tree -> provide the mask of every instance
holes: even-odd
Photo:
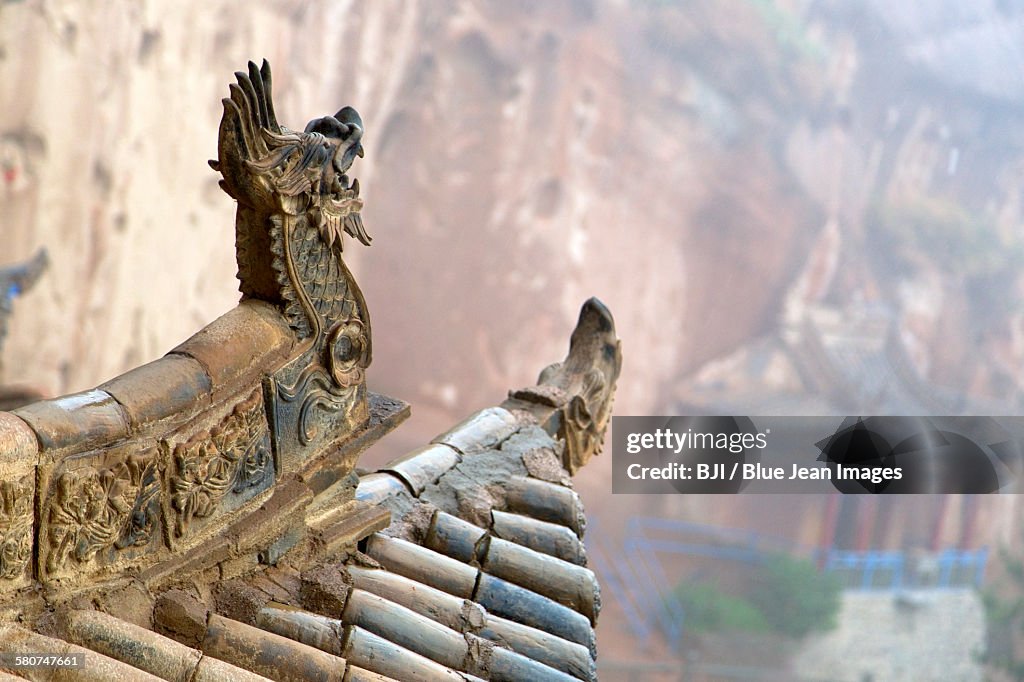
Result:
[[[841,584],[834,574],[820,572],[812,561],[780,553],[767,556],[747,596],[763,615],[771,628],[786,635],[799,638],[812,632],[835,628],[840,606]]]
[[[840,607],[841,585],[836,575],[819,572],[813,561],[784,554],[770,554],[755,567],[747,588],[738,594],[727,594],[714,584],[684,582],[675,589],[674,594],[684,608],[686,630],[696,632],[774,632],[798,639],[812,632],[834,628]]]

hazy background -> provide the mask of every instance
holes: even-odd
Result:
[[[371,467],[418,445],[474,409],[500,402],[508,389],[533,382],[541,367],[564,356],[579,306],[593,294],[615,314],[625,358],[615,408],[620,415],[733,410],[761,414],[1017,412],[1024,348],[1021,271],[1024,169],[1024,7],[1004,0],[917,2],[774,0],[455,2],[208,1],[110,3],[0,1],[0,265],[27,259],[39,245],[49,248],[52,266],[37,286],[16,301],[0,379],[54,395],[81,390],[161,355],[235,304],[233,211],[205,160],[215,157],[218,120],[232,72],[264,56],[272,62],[278,118],[292,128],[350,103],[366,121],[366,158],[356,163],[373,248],[349,242],[345,251],[370,305],[376,352],[368,379],[374,389],[412,402],[414,419],[362,462]],[[651,515],[721,526],[792,528],[793,542],[819,544],[818,502],[611,497],[609,457],[601,457],[577,479],[599,528],[613,550],[624,541],[630,515]],[[980,508],[937,502],[921,535],[934,547],[1019,546],[1018,513],[1012,500]],[[636,643],[612,594],[601,628],[603,659],[629,658]],[[868,545],[904,550],[923,543],[910,526],[903,535],[868,537]],[[673,662],[681,646],[656,640],[647,656]],[[894,508],[884,522],[900,527],[918,514]],[[673,579],[689,575],[684,562],[668,569]],[[963,519],[958,536],[943,518]]]

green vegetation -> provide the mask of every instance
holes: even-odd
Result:
[[[1024,682],[1024,644],[1021,639],[1024,634],[1024,560],[1010,555],[1005,549],[1000,553],[999,567],[1004,575],[997,583],[982,591],[981,595],[986,615],[988,639],[986,651],[979,656],[981,662],[993,670],[997,670],[1017,682]]]
[[[713,584],[682,584],[674,591],[685,611],[685,626],[688,632],[765,632],[770,629],[768,623],[762,613],[744,597],[727,594]]]
[[[841,586],[836,576],[819,572],[811,561],[782,554],[773,554],[754,569],[755,574],[742,594],[728,594],[712,583],[682,583],[673,592],[685,611],[685,627],[688,632],[775,632],[796,638],[815,632],[834,628],[839,610]]]
[[[812,632],[833,629],[839,612],[841,585],[836,574],[820,572],[810,560],[797,558],[783,554],[771,555],[761,568],[764,582],[753,587],[750,596],[751,601],[764,615],[772,629],[793,637],[802,637]]]
[[[822,45],[809,37],[801,20],[787,9],[779,6],[772,0],[747,0],[756,11],[781,48],[804,58],[810,58],[820,62],[826,58],[826,50]]]
[[[974,214],[955,202],[940,198],[921,198],[900,203],[879,203],[872,206],[867,215],[867,224],[871,238],[877,241],[880,251],[900,260],[902,264],[913,266],[915,258],[925,258],[944,270],[964,279],[1004,270],[1016,265],[1024,251],[1020,242],[1000,233],[994,224]]]

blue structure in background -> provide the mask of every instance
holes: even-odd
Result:
[[[953,589],[969,587],[980,587],[983,583],[989,552],[987,547],[972,551],[948,549],[926,560],[934,565],[934,570],[921,571],[921,560],[912,563],[906,552],[857,551],[828,550],[824,556],[824,570],[840,574],[845,589],[860,590],[895,590],[921,588],[938,589]]]
[[[49,263],[48,255],[46,249],[42,247],[31,260],[19,264],[0,268],[0,349],[2,349],[7,329],[7,319],[13,311],[13,302],[15,298],[30,288],[45,270]]]
[[[670,643],[678,643],[683,635],[685,624],[684,607],[672,590],[677,586],[669,579],[662,562],[662,555],[696,557],[752,564],[762,563],[770,554],[780,552],[805,556],[818,562],[822,570],[838,574],[845,590],[901,591],[911,589],[969,589],[982,586],[989,554],[988,548],[970,551],[951,549],[923,557],[913,557],[902,551],[874,551],[822,550],[796,546],[784,540],[755,532],[660,518],[637,516],[627,520],[622,550],[611,547],[602,539],[600,523],[590,518],[587,545],[589,562],[598,574],[603,588],[621,605],[631,630],[641,644],[648,644],[657,631]]]

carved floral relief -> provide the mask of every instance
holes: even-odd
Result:
[[[174,473],[170,479],[171,503],[175,515],[174,532],[176,537],[183,537],[195,519],[212,516],[228,493],[241,494],[252,488],[262,487],[271,482],[275,474],[261,390],[257,389],[247,399],[240,403],[215,427],[195,435],[186,442],[175,445],[173,451]]]
[[[92,561],[98,553],[112,549],[121,550],[131,547],[147,545],[151,540],[159,513],[160,478],[156,448],[143,453],[130,455],[108,466],[91,465],[63,470],[53,482],[46,517],[48,522],[47,539],[48,543],[45,564],[47,572],[52,574],[68,567],[69,563],[82,564]]]
[[[23,574],[32,554],[33,534],[33,516],[34,474],[30,474],[19,481],[0,481],[0,579],[13,579]]]

